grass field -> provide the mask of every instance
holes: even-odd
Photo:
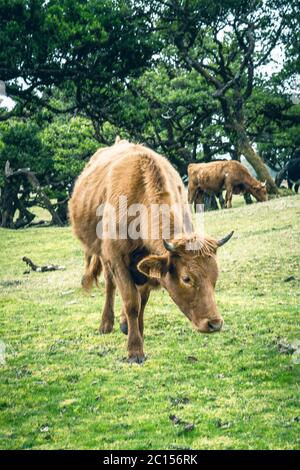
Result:
[[[103,284],[89,296],[81,291],[82,258],[80,246],[74,239],[69,228],[34,228],[17,231],[0,230],[0,341],[5,348],[5,356],[0,363],[0,449],[46,449],[69,448],[128,449],[300,449],[300,372],[299,355],[291,345],[300,338],[300,195],[206,214],[206,232],[217,237],[235,229],[234,238],[219,253],[221,270],[216,296],[227,326],[221,334],[205,336],[194,331],[188,321],[163,291],[153,293],[145,313],[145,351],[148,357],[144,366],[128,365],[124,360],[126,353],[126,339],[117,326],[111,335],[99,336],[98,329],[103,301]],[[26,268],[21,259],[26,254],[38,264],[54,263],[66,265],[66,271],[23,274]],[[115,308],[118,317],[121,306],[119,297]]]

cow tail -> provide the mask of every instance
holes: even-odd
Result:
[[[88,291],[92,288],[94,283],[97,287],[98,285],[98,279],[101,274],[102,270],[102,264],[99,256],[95,255],[93,255],[88,266],[84,275],[82,278],[82,282],[81,283],[83,288],[87,291]]]

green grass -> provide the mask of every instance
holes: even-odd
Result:
[[[123,360],[126,354],[126,340],[117,327],[111,335],[99,336],[97,331],[104,299],[102,285],[88,296],[79,288],[82,271],[81,249],[68,228],[35,228],[17,231],[0,230],[0,340],[6,344],[6,364],[0,366],[0,448],[15,449],[97,448],[102,449],[267,449],[274,448],[291,449],[300,448],[300,420],[299,393],[300,365],[295,364],[293,356],[282,352],[281,342],[291,343],[300,337],[300,195],[207,214],[205,220],[207,233],[219,237],[234,229],[236,235],[219,253],[221,269],[216,296],[227,326],[221,334],[207,336],[196,333],[164,291],[153,292],[145,314],[145,349],[148,359],[143,366],[129,365]],[[65,264],[66,271],[24,274],[25,266],[21,259],[26,254],[39,264],[52,263]],[[175,415],[184,423],[174,424],[169,415]],[[194,430],[186,429],[184,422],[194,424]],[[116,306],[117,318],[120,311],[120,298]],[[283,282],[289,276],[294,276],[294,280]]]

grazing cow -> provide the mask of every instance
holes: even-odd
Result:
[[[114,320],[114,301],[116,286],[119,290],[123,304],[121,319],[121,330],[128,335],[128,362],[142,363],[144,359],[143,344],[143,315],[151,290],[160,286],[166,289],[173,300],[199,332],[212,333],[221,330],[223,322],[216,305],[214,290],[218,275],[216,256],[217,249],[229,240],[233,233],[218,241],[214,239],[201,237],[194,232],[185,189],[179,175],[166,159],[141,145],[132,144],[126,141],[118,141],[111,147],[96,152],[77,180],[69,205],[70,217],[75,234],[83,244],[86,262],[86,270],[83,280],[83,285],[88,288],[103,270],[106,296],[100,328],[100,333],[108,333],[113,330]],[[116,211],[115,221],[118,235],[123,226],[122,204],[127,197],[127,230],[124,237],[103,236],[103,231],[97,234],[100,218],[104,224],[115,219],[111,215],[100,217],[97,208],[103,203],[107,209],[113,207]],[[130,211],[132,204],[140,204],[145,210],[140,236],[134,238],[129,228],[135,219]],[[163,236],[166,219],[159,216],[153,221],[150,216],[152,205],[156,207],[162,205],[170,210],[171,231],[167,242]],[[174,227],[177,219],[182,220],[182,232],[175,237]],[[145,228],[147,224],[153,228],[158,228],[158,236],[154,239]]]
[[[223,188],[226,192],[224,206],[232,208],[232,198],[233,194],[239,194],[247,192],[251,193],[259,202],[266,201],[267,197],[266,183],[262,183],[251,176],[249,172],[242,164],[237,161],[231,160],[225,160],[207,163],[195,164],[189,164],[188,169],[189,182],[188,185],[188,198],[190,203],[194,202],[196,195],[199,197],[200,203],[203,203],[203,194],[206,192],[215,194],[220,198]]]
[[[289,189],[293,189],[293,185],[294,185],[294,189],[297,194],[299,189],[300,183],[300,157],[298,158],[291,159],[277,175],[275,181],[277,186],[280,187],[281,184],[284,179],[287,179]]]

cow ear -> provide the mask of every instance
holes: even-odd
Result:
[[[139,271],[145,275],[150,278],[160,279],[165,272],[166,272],[167,264],[167,257],[165,256],[158,256],[150,255],[152,256],[148,256],[142,260],[138,263],[137,268]]]

